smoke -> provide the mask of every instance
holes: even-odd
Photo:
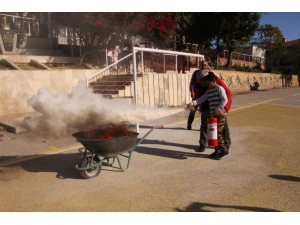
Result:
[[[43,133],[53,134],[58,136],[67,133],[68,130],[73,129],[81,130],[89,128],[93,128],[108,125],[106,124],[136,123],[156,119],[179,112],[179,109],[155,108],[150,108],[145,106],[133,105],[121,99],[108,99],[99,94],[94,94],[90,88],[86,88],[86,83],[83,81],[79,81],[77,85],[72,89],[71,93],[61,91],[54,95],[49,88],[43,88],[38,90],[37,94],[33,96],[27,101],[28,105],[32,107],[35,112],[29,115],[21,122],[21,126],[28,130]]]

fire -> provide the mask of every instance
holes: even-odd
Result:
[[[91,140],[106,139],[110,139],[118,137],[127,136],[129,136],[135,134],[135,132],[128,129],[129,128],[125,125],[112,125],[108,126],[104,129],[94,129],[84,132],[84,138],[90,139]]]

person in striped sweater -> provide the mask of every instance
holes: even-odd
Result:
[[[210,116],[216,117],[218,120],[218,145],[215,149],[215,152],[208,156],[211,158],[216,159],[220,159],[225,157],[229,155],[229,152],[225,144],[224,139],[224,131],[223,133],[226,118],[227,114],[226,110],[224,108],[228,101],[227,96],[225,90],[222,86],[218,85],[216,81],[216,77],[213,72],[209,72],[203,79],[205,83],[208,88],[206,92],[200,97],[192,101],[188,106],[190,110],[194,110],[195,106],[199,105],[207,100],[209,104],[210,110]]]

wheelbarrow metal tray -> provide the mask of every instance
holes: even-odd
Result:
[[[84,132],[76,132],[78,133],[73,133],[72,136],[76,138],[83,146],[91,152],[95,154],[99,155],[103,157],[110,158],[126,152],[128,152],[134,149],[137,141],[138,133],[134,133],[131,135],[118,137],[107,139],[100,139],[96,140],[92,139],[88,139],[84,138]]]

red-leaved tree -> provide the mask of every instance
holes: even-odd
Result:
[[[163,43],[169,39],[174,33],[177,24],[171,13],[161,12],[63,12],[59,13],[53,13],[53,18],[56,22],[69,27],[73,29],[81,40],[83,46],[85,46],[86,51],[90,51],[94,48],[95,40],[96,38],[101,45],[105,45],[109,39],[122,47],[124,45],[128,44],[128,38],[126,42],[124,34],[126,33],[128,37],[135,36],[141,36],[146,38],[157,46],[159,47],[163,46]]]

